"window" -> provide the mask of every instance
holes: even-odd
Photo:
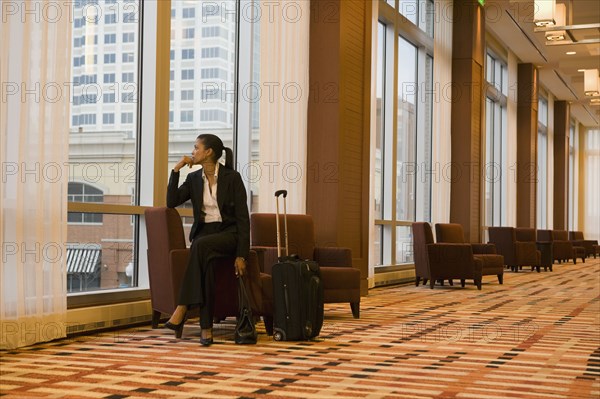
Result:
[[[113,93],[104,93],[103,96],[103,102],[108,104],[109,103],[115,103],[115,94]]]
[[[115,120],[114,115],[114,113],[104,113],[103,116],[103,124],[114,124]]]
[[[115,81],[115,73],[111,73],[107,74],[104,74],[103,78],[103,82],[106,83],[114,83]]]
[[[106,14],[105,17],[105,24],[116,24],[117,22],[117,15],[115,14]]]
[[[195,18],[195,8],[183,8],[182,13],[182,17],[185,18]]]
[[[537,229],[548,229],[547,219],[548,211],[547,207],[548,189],[547,180],[548,182],[548,129],[548,101],[540,95],[538,102],[538,152],[537,175]]]
[[[413,262],[411,222],[418,220],[431,221],[432,151],[433,67],[433,42],[418,43],[409,40],[403,34],[404,24],[397,25],[384,16],[385,22],[378,22],[376,81],[376,90],[374,159],[374,192],[371,199],[375,209],[374,243],[371,247],[376,273],[404,267]]]
[[[127,32],[122,34],[122,39],[123,43],[133,43],[135,40],[135,33],[133,32]]]
[[[132,72],[125,72],[127,73],[122,73],[122,82],[125,83],[133,83],[134,81],[134,73]]]
[[[375,219],[383,220],[383,201],[385,185],[383,171],[384,159],[385,127],[385,87],[384,83],[386,79],[386,69],[385,65],[386,59],[386,25],[380,22],[378,23],[378,34],[376,91],[376,126],[375,169],[374,180],[375,190],[374,194],[375,214]],[[383,265],[382,240],[382,226],[376,226],[375,237],[374,265]]]
[[[194,91],[192,90],[183,90],[181,93],[181,99],[182,101],[193,100],[194,98]]]
[[[486,58],[486,78],[487,82],[486,97],[486,121],[485,156],[483,172],[484,186],[484,206],[485,212],[484,226],[501,226],[506,225],[506,199],[508,168],[506,159],[507,149],[507,107],[507,65],[489,52]]]
[[[194,70],[192,69],[186,69],[181,71],[181,79],[184,80],[193,80],[194,78]]]
[[[433,35],[434,11],[434,4],[433,0],[399,0],[400,13],[415,25],[432,37]],[[391,5],[394,3],[390,1]]]
[[[186,28],[182,30],[183,38],[184,39],[193,39],[195,36],[195,28]]]
[[[107,44],[112,44],[116,43],[116,34],[105,34],[104,37],[104,43]]]
[[[86,183],[70,182],[68,184],[68,202],[87,202],[102,203],[104,200],[104,196],[103,191]],[[103,214],[78,213],[68,212],[68,223],[103,223]]]
[[[121,123],[124,124],[132,124],[133,122],[133,114],[132,112],[128,112],[126,113],[122,113],[121,116]]]
[[[123,53],[122,56],[122,62],[125,63],[133,63],[134,61],[134,53],[130,52],[126,53]]]
[[[193,122],[193,110],[184,110],[186,111],[181,111],[180,117],[180,121],[183,122]]]
[[[116,55],[115,53],[112,53],[108,54],[104,54],[104,63],[107,64],[114,64],[116,61]]]
[[[182,52],[182,59],[194,59],[195,53],[194,49],[183,49]]]
[[[209,48],[202,48],[201,52],[201,56],[203,59],[212,58],[221,58],[227,60],[228,58],[228,51],[220,47],[211,47]]]

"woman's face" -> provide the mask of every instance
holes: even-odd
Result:
[[[198,139],[195,142],[193,151],[192,152],[192,158],[195,164],[201,164],[211,159],[212,155],[212,149],[206,149],[202,140]]]

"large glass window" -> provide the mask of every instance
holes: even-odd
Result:
[[[538,102],[538,149],[537,153],[538,157],[537,168],[537,228],[543,229],[547,229],[547,217],[548,211],[547,207],[548,189],[548,127],[548,103],[546,99],[540,96]]]
[[[400,13],[411,22],[427,33],[429,36],[433,36],[434,12],[434,0],[399,0]]]
[[[373,200],[375,221],[374,265],[384,272],[395,266],[413,263],[411,223],[417,220],[431,220],[431,148],[433,89],[433,60],[428,43],[422,45],[404,35],[402,29],[405,19],[398,13],[397,23],[380,22],[378,28],[376,111],[374,182],[375,191]]]
[[[106,214],[98,207],[105,204],[130,206],[138,204],[137,186],[138,172],[138,89],[140,85],[138,67],[139,55],[140,9],[138,1],[94,2],[92,7],[85,1],[74,1],[72,7],[73,22],[72,31],[73,41],[71,51],[71,75],[73,80],[69,140],[69,175],[68,198],[70,207],[77,205],[83,212],[68,212],[68,292],[84,292],[97,290],[131,287],[137,285],[136,244],[134,239],[138,218],[129,214]],[[127,212],[127,208],[120,208],[122,212]]]
[[[484,180],[485,198],[484,202],[485,216],[484,225],[489,226],[501,226],[506,224],[506,200],[507,168],[506,160],[507,148],[507,136],[506,132],[507,126],[506,118],[507,90],[507,69],[506,64],[488,52],[486,60],[486,78],[487,82],[486,99],[486,126],[485,147]]]

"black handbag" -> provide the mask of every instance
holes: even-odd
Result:
[[[249,298],[245,286],[244,282],[242,277],[238,277],[238,284],[239,282],[238,291],[239,314],[234,336],[235,342],[237,344],[257,344],[257,334]]]

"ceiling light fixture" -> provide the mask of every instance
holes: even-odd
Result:
[[[555,16],[556,2],[555,0],[534,0],[534,16],[533,21],[535,25],[540,27],[555,26],[556,24]]]
[[[598,69],[586,69],[584,72],[584,91],[586,96],[596,96],[600,95],[600,82],[599,73]]]
[[[566,39],[566,32],[565,30],[561,30],[559,31],[549,31],[545,33],[545,37],[547,41],[562,41]]]
[[[565,55],[573,55],[578,54],[574,51],[569,51],[565,53],[567,54]]]

